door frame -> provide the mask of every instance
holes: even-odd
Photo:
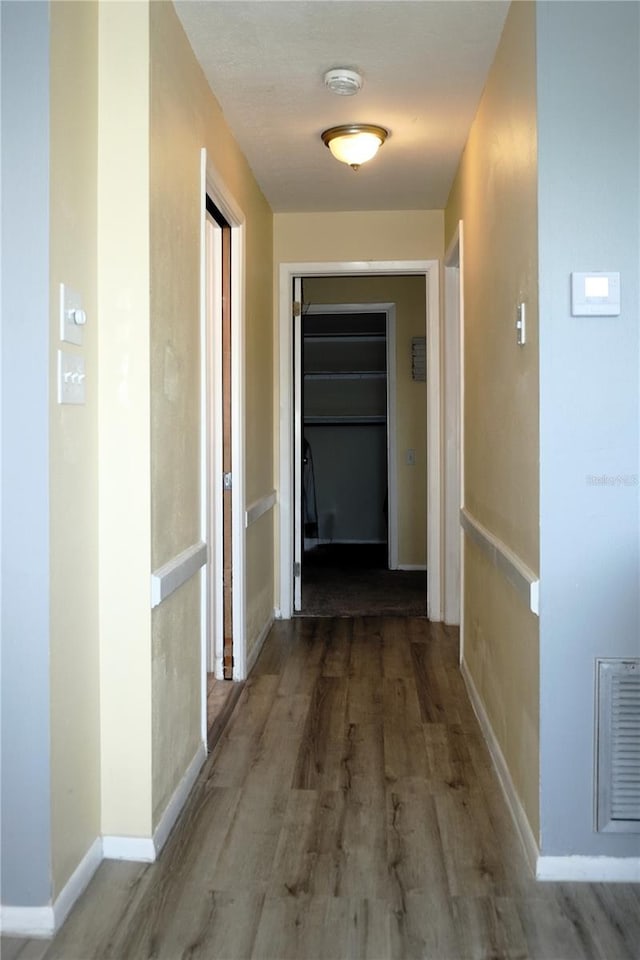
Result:
[[[359,303],[346,303],[310,304],[305,314],[319,314],[328,313],[348,316],[366,313],[385,313],[386,385],[386,440],[387,462],[388,513],[387,535],[388,541],[388,557],[389,569],[398,570],[398,520],[396,428],[396,306],[395,302],[381,302]],[[396,451],[396,456],[391,455]]]
[[[440,477],[441,466],[440,447],[440,339],[439,260],[397,260],[393,261],[349,261],[287,262],[279,264],[279,337],[277,379],[279,387],[279,604],[276,615],[288,620],[293,614],[294,502],[294,476],[293,425],[294,411],[292,295],[294,278],[342,275],[365,276],[388,275],[416,275],[425,277],[426,307],[425,329],[427,344],[427,613],[430,620],[439,621],[442,617],[441,574],[441,500]]]
[[[207,672],[214,672],[216,678],[222,678],[223,637],[221,628],[222,564],[213,560],[218,554],[220,537],[215,534],[222,529],[222,403],[215,400],[215,383],[219,384],[222,358],[221,328],[214,324],[207,311],[206,206],[207,193],[231,227],[231,343],[232,365],[231,402],[231,432],[233,487],[232,507],[233,621],[233,680],[245,679],[247,656],[246,651],[245,456],[244,364],[245,346],[245,215],[207,154],[206,148],[201,148],[201,342],[204,346],[201,389],[201,523],[203,539],[208,546],[208,583],[204,579],[201,600],[201,664],[205,734]]]
[[[459,220],[444,257],[443,355],[444,431],[443,470],[444,505],[443,513],[444,532],[444,619],[447,624],[460,624],[460,660],[462,661],[464,642],[464,532],[460,523],[460,513],[464,505],[464,238],[463,221]]]

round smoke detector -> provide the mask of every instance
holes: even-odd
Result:
[[[324,76],[324,82],[326,87],[336,94],[343,96],[350,96],[358,93],[362,87],[363,81],[362,76],[354,70],[343,68],[335,68],[326,72]]]

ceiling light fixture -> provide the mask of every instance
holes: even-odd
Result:
[[[357,94],[362,87],[363,81],[362,77],[357,71],[346,68],[336,68],[328,71],[324,74],[324,82],[326,87],[334,93],[343,96],[349,96]]]
[[[390,133],[382,126],[366,124],[348,124],[330,128],[324,131],[321,135],[323,141],[336,159],[351,166],[353,170],[358,170],[361,164],[373,158]]]

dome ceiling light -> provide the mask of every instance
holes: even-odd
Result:
[[[358,170],[361,164],[373,158],[380,147],[388,137],[389,131],[382,127],[377,125],[354,123],[333,127],[326,130],[321,134],[322,140],[336,159],[351,166],[353,170]]]

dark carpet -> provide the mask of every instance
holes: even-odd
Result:
[[[359,545],[331,544],[321,546],[304,554],[302,572],[302,615],[325,617],[340,616],[426,616],[426,571],[392,571],[387,568],[387,545]]]

